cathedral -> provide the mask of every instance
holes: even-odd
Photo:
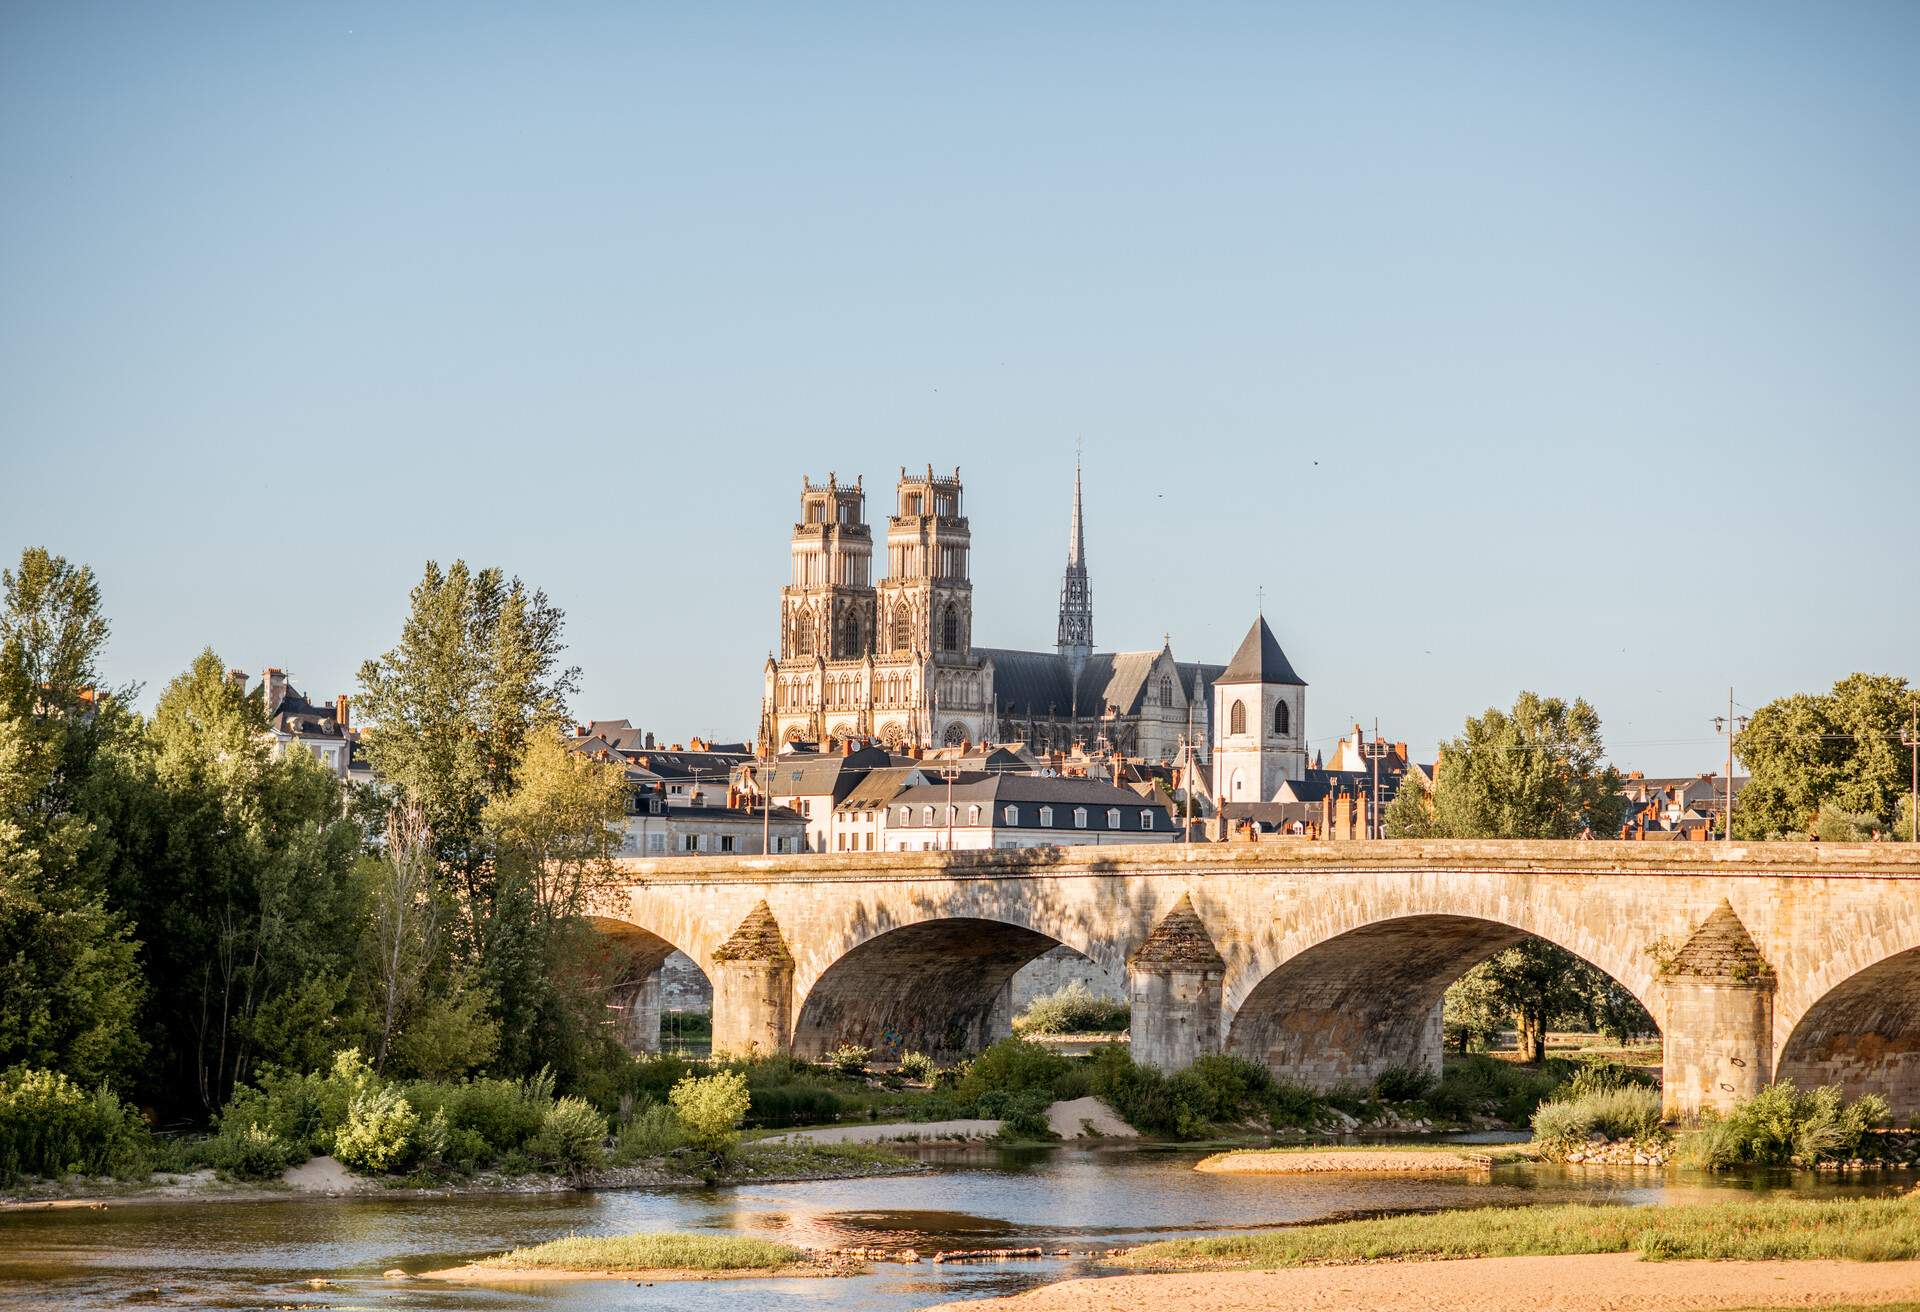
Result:
[[[969,527],[960,476],[901,471],[885,532],[885,577],[872,578],[874,547],[862,483],[803,482],[800,520],[792,529],[790,582],[781,590],[779,651],[765,665],[760,738],[763,751],[785,744],[876,740],[894,751],[986,743],[1022,743],[1035,752],[1068,751],[1075,745],[1155,761],[1174,760],[1190,741],[1199,760],[1209,760],[1215,720],[1255,707],[1256,724],[1221,725],[1221,746],[1235,752],[1243,796],[1266,788],[1271,774],[1304,769],[1304,688],[1260,619],[1230,668],[1175,660],[1168,640],[1158,651],[1096,652],[1079,471],[1076,467],[1068,550],[1052,652],[977,646],[974,641]],[[1216,708],[1216,680],[1247,689]]]

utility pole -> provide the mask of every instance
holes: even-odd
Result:
[[[1378,720],[1376,716],[1373,738],[1364,745],[1362,755],[1371,761],[1372,771],[1372,796],[1369,829],[1369,836],[1375,839],[1382,838],[1379,802],[1379,762],[1386,754],[1386,747],[1379,737]]]
[[[1724,841],[1731,841],[1734,798],[1734,785],[1733,772],[1734,750],[1733,743],[1735,735],[1746,727],[1748,717],[1736,717],[1734,713],[1734,689],[1729,687],[1726,717],[1713,717],[1716,730],[1725,732],[1727,739],[1726,770],[1726,801],[1724,815]]]
[[[1902,744],[1908,746],[1912,755],[1912,774],[1909,817],[1910,842],[1920,843],[1920,694],[1916,694],[1910,701],[1910,727],[1902,736]]]

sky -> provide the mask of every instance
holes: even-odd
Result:
[[[1920,5],[1904,3],[750,5],[15,4],[0,6],[0,556],[37,543],[96,569],[114,628],[104,667],[153,698],[205,646],[249,671],[277,664],[316,699],[354,691],[359,663],[390,648],[425,560],[501,565],[565,608],[581,718],[627,718],[668,738],[751,736],[803,477],[864,476],[879,521],[900,466],[961,467],[973,527],[976,642],[1051,647],[1077,442],[1083,443],[1096,645],[1224,662],[1261,605],[1308,688],[1308,735],[1325,746],[1357,720],[1428,755],[1468,717],[1528,689],[1593,702],[1616,764],[1662,774],[1717,768],[1713,715],[1867,670],[1915,676],[1920,643]]]

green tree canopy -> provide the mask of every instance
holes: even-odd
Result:
[[[1827,694],[1792,694],[1762,705],[1733,742],[1736,754],[1749,770],[1750,782],[1737,794],[1733,824],[1737,836],[1754,839],[1813,832],[1823,808],[1865,816],[1884,827],[1891,827],[1910,783],[1910,759],[1902,742],[1916,694],[1902,677],[1856,673],[1837,682]]]

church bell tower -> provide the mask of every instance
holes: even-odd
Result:
[[[1080,461],[1076,458],[1075,476],[1068,555],[1061,593],[1057,633],[1057,653],[1068,661],[1075,683],[1092,653],[1092,622],[1090,582],[1086,562]]]

